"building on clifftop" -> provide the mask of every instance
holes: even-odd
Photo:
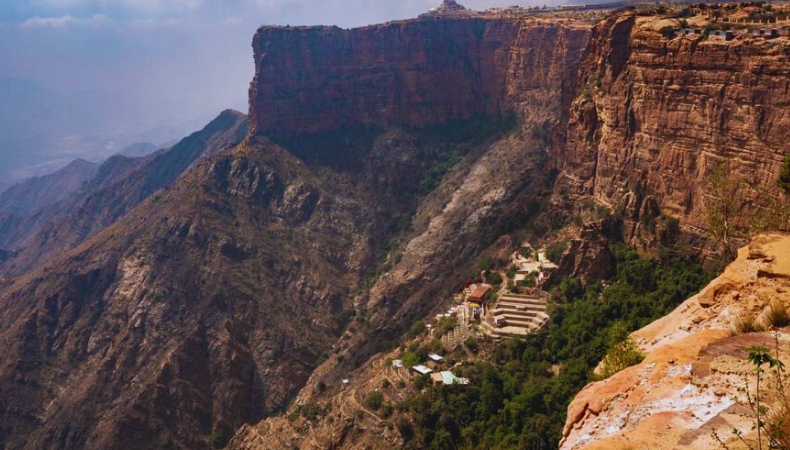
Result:
[[[426,14],[421,15],[423,16],[453,16],[470,14],[472,11],[463,6],[459,4],[454,0],[444,0],[442,4],[439,7],[433,8]]]

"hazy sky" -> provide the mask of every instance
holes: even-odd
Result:
[[[438,0],[0,0],[0,76],[28,79],[60,91],[98,90],[126,97],[131,96],[141,103],[157,106],[158,112],[170,114],[183,111],[183,119],[188,120],[197,115],[211,114],[224,107],[242,108],[246,103],[246,88],[254,73],[250,42],[255,29],[261,24],[333,24],[350,27],[415,16],[438,4]],[[514,0],[469,0],[466,6],[480,9],[503,3],[511,4]]]
[[[147,137],[145,130],[162,126],[185,132],[205,122],[227,107],[246,111],[248,86],[254,70],[250,43],[256,28],[264,24],[330,24],[351,27],[416,16],[439,4],[442,0],[0,0],[0,79],[24,80],[78,99],[86,99],[114,121],[101,130],[103,139],[109,139],[111,134]],[[92,150],[63,149],[58,159],[32,162],[15,173],[14,177],[63,165],[73,156],[92,156],[78,153]],[[464,5],[476,9],[518,3],[526,5],[530,0],[466,0]],[[9,150],[10,143],[0,141],[0,166],[4,164],[1,155]],[[0,167],[0,187],[9,181]],[[17,155],[16,161],[25,161],[24,155]]]

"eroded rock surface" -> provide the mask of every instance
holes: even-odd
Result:
[[[767,326],[767,316],[772,303],[777,302],[785,307],[790,306],[790,235],[770,234],[758,238],[751,246],[741,250],[738,259],[700,293],[685,302],[669,315],[634,333],[633,337],[648,355],[643,362],[622,371],[603,381],[592,383],[579,393],[570,406],[561,449],[609,449],[621,444],[635,448],[668,449],[709,449],[718,447],[710,432],[715,431],[725,440],[733,440],[731,429],[739,428],[752,440],[754,417],[742,404],[746,399],[738,390],[745,387],[744,377],[751,377],[752,390],[754,386],[754,368],[744,362],[748,347],[760,345],[774,349],[774,337],[771,332],[738,334],[733,332],[739,319],[745,316],[756,318],[758,325]],[[790,363],[790,332],[786,329],[777,330],[781,359]],[[768,393],[765,398],[771,403],[777,400]],[[771,381],[767,379],[765,390],[770,393]]]
[[[588,26],[570,22],[566,24],[505,18],[470,17],[424,18],[348,30],[332,27],[261,27],[255,36],[253,43],[257,72],[250,88],[250,116],[253,133],[280,134],[333,130],[345,126],[365,124],[384,127],[394,125],[422,126],[486,114],[503,114],[528,101],[546,100],[545,109],[558,108],[558,100],[542,89],[550,85],[557,91],[568,78],[574,78],[576,65],[589,35]]]
[[[562,166],[555,201],[571,210],[590,198],[614,210],[620,209],[627,220],[623,229],[623,237],[629,241],[645,230],[639,220],[646,211],[657,209],[665,215],[678,218],[685,232],[697,234],[704,225],[705,176],[721,162],[732,162],[731,170],[745,177],[755,188],[758,183],[773,184],[786,151],[790,116],[790,41],[786,39],[769,40],[741,37],[731,41],[704,39],[699,35],[666,39],[658,31],[668,22],[660,17],[627,14],[610,17],[595,27],[579,78],[578,94],[570,105],[566,146],[558,156]]]

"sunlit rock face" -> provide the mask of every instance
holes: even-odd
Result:
[[[578,394],[569,407],[561,450],[631,448],[706,450],[719,447],[711,432],[716,432],[725,442],[738,440],[730,430],[741,429],[749,442],[755,438],[753,413],[739,404],[747,399],[740,389],[746,388],[745,379],[749,379],[750,395],[754,395],[755,377],[754,367],[744,361],[750,347],[764,345],[772,349],[777,338],[779,357],[786,363],[790,362],[788,347],[790,340],[787,327],[774,332],[734,333],[738,320],[746,316],[754,318],[759,327],[769,327],[768,319],[772,307],[790,305],[790,234],[770,234],[757,238],[749,247],[741,249],[738,259],[699,294],[689,299],[667,316],[634,333],[633,338],[646,351],[647,357],[642,363],[623,370],[606,380],[590,384]],[[769,375],[763,387],[763,402],[771,407],[779,401]]]
[[[579,78],[578,94],[569,107],[566,146],[557,154],[561,169],[555,200],[568,206],[592,197],[600,204],[622,208],[627,219],[623,232],[627,241],[638,233],[640,215],[661,213],[678,218],[687,231],[697,234],[704,221],[702,215],[706,175],[722,162],[730,162],[732,171],[745,177],[755,186],[760,183],[773,185],[787,149],[790,119],[790,40],[741,38],[730,41],[706,40],[699,35],[666,39],[658,31],[665,26],[680,26],[679,21],[628,14],[609,18],[595,27]]]

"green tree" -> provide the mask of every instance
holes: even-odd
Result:
[[[378,410],[382,405],[384,399],[383,394],[379,391],[372,391],[365,396],[364,402],[366,406],[374,410]]]
[[[404,352],[402,359],[404,365],[407,369],[411,369],[412,367],[417,365],[421,363],[421,361],[416,353],[410,352]]]
[[[731,261],[737,256],[737,249],[748,241],[755,234],[768,229],[784,228],[790,215],[790,210],[784,202],[777,198],[778,190],[781,185],[773,186],[759,184],[753,187],[747,178],[735,172],[728,161],[717,165],[706,178],[706,197],[703,211],[707,224],[705,231],[723,250]]]
[[[790,194],[790,153],[786,154],[782,165],[779,174],[777,181],[777,186],[786,194]]]
[[[745,360],[755,365],[754,370],[757,376],[756,385],[756,393],[754,401],[754,409],[756,416],[758,439],[758,449],[762,449],[762,431],[764,424],[760,417],[763,410],[760,403],[760,389],[761,375],[764,371],[763,366],[767,364],[769,368],[777,368],[784,367],[784,364],[776,358],[772,357],[768,348],[754,346],[749,349],[749,354]]]
[[[626,368],[644,361],[645,356],[633,339],[631,338],[625,325],[623,322],[617,322],[611,328],[609,334],[609,349],[604,359],[600,373],[600,378],[603,379],[607,378]]]
[[[492,271],[487,274],[487,280],[488,284],[495,285],[500,285],[503,281],[503,279],[501,275],[498,271]]]
[[[567,242],[565,241],[550,244],[546,249],[545,255],[551,262],[559,263],[567,247]]]

